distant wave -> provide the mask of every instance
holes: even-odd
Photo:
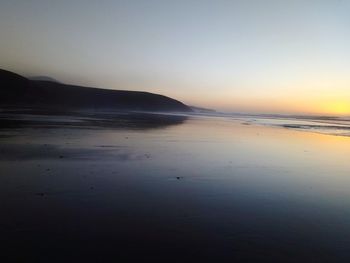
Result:
[[[340,117],[318,116],[301,116],[291,115],[287,116],[279,115],[257,115],[231,114],[230,118],[243,121],[243,124],[250,124],[283,127],[283,128],[299,130],[314,132],[325,134],[343,136],[350,136],[350,117]]]
[[[286,128],[303,129],[328,129],[345,130],[350,130],[350,127],[345,126],[339,126],[321,125],[303,125],[287,124],[283,124],[285,125],[280,125]]]
[[[312,118],[309,117],[307,118],[300,117],[296,118],[283,118],[279,117],[277,118],[263,118],[259,119],[255,122],[266,125],[273,126],[278,126],[290,129],[300,130],[307,131],[315,132],[325,134],[343,136],[350,136],[350,120],[345,118],[344,119],[333,117],[335,118],[318,118],[320,117]]]

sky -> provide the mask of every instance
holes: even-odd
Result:
[[[171,0],[127,0],[123,1],[111,0],[62,0],[58,1],[36,0],[6,0],[0,2],[0,67],[27,76],[43,75],[52,77],[62,82],[113,89],[138,90],[163,94],[182,101],[189,105],[211,108],[223,111],[244,112],[350,115],[350,0],[317,0],[255,0],[230,1],[218,0]]]

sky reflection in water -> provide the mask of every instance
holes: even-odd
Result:
[[[286,128],[257,125],[246,125],[239,121],[227,118],[193,117],[178,122],[164,125],[155,129],[129,128],[84,127],[65,125],[48,128],[44,125],[33,127],[27,126],[14,129],[2,128],[0,139],[0,192],[2,216],[0,220],[1,239],[7,243],[10,258],[21,259],[35,258],[44,261],[59,261],[67,255],[90,261],[101,260],[112,256],[116,259],[193,260],[248,260],[263,262],[301,262],[305,261],[328,262],[342,262],[349,260],[348,250],[350,243],[350,179],[349,174],[350,138],[298,131]],[[57,258],[51,258],[56,251]]]

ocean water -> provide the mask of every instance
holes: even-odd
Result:
[[[291,117],[285,116],[274,116],[268,117],[262,116],[250,117],[252,116],[247,116],[243,118],[250,124],[258,124],[270,126],[277,126],[297,130],[314,132],[324,134],[343,136],[350,136],[350,118],[346,117],[334,117],[300,116]]]
[[[229,262],[350,262],[350,143],[348,119],[320,119],[242,116],[208,116],[125,113],[84,114],[72,115],[63,113],[40,115],[24,112],[20,115],[2,112],[0,119],[0,238],[3,244],[3,258],[17,262],[64,262],[76,261],[95,262]]]

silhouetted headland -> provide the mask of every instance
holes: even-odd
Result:
[[[14,73],[0,69],[0,106],[5,107],[37,107],[49,109],[67,109],[71,110],[80,109],[107,110],[129,110],[179,112],[192,112],[191,108],[179,101],[165,96],[146,92],[117,90],[111,90],[63,84],[56,81],[29,79]]]

